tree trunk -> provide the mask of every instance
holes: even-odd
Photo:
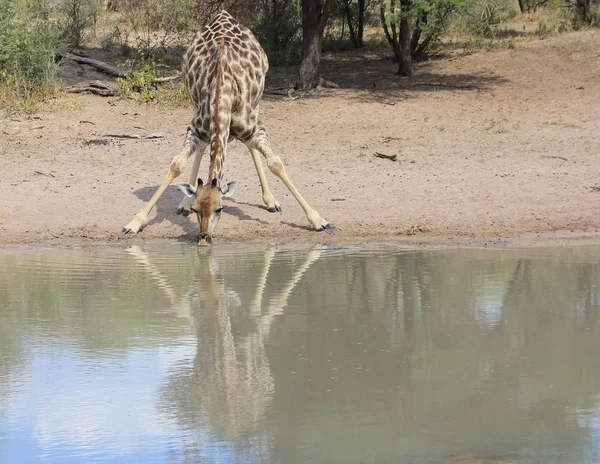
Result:
[[[355,32],[353,23],[352,19],[352,15],[350,5],[350,0],[344,0],[344,4],[345,14],[347,22],[352,43],[355,48],[359,48],[360,46]]]
[[[400,54],[398,74],[402,76],[411,76],[414,74],[411,49],[411,45],[410,22],[408,17],[408,13],[411,5],[410,0],[401,0],[401,11],[402,13],[400,21],[399,42]]]
[[[422,32],[422,24],[427,24],[427,12],[423,12],[418,15],[412,35],[411,40],[411,53],[414,59],[415,58],[421,36]]]
[[[302,0],[302,20],[303,36],[302,59],[299,74],[299,81],[296,87],[302,90],[309,90],[314,88],[318,85],[319,79],[319,68],[321,52],[321,45],[323,33],[329,17],[333,9],[333,0],[325,0],[325,4],[322,11],[320,9],[320,0]]]
[[[363,37],[364,33],[365,12],[366,10],[366,0],[358,0],[358,20],[357,35],[357,39],[358,47],[363,47],[364,43]]]
[[[385,15],[385,6],[383,1],[380,6],[380,21],[385,35],[388,42],[392,48],[395,57],[397,61],[400,61],[401,52],[400,47],[397,40],[396,31],[393,27],[391,33],[387,26]]]
[[[519,6],[521,13],[527,13],[536,11],[537,4],[536,4],[535,0],[519,0]]]
[[[413,60],[417,61],[421,58],[423,54],[423,50],[426,49],[431,38],[431,36],[427,36],[421,45],[421,47],[419,44],[422,33],[422,26],[427,24],[428,18],[428,12],[421,12],[418,17],[412,34],[411,41],[411,53]]]

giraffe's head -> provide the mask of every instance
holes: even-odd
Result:
[[[219,187],[217,179],[213,179],[211,183],[207,185],[203,185],[202,179],[198,179],[198,183],[195,187],[186,183],[178,185],[183,193],[188,197],[192,199],[191,211],[197,215],[199,227],[199,235],[198,246],[206,246],[212,243],[212,237],[224,208],[222,202],[223,198],[231,197],[239,185],[237,182],[230,182],[223,188]]]

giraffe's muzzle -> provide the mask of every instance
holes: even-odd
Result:
[[[206,246],[211,245],[213,241],[212,236],[206,233],[200,233],[198,241],[198,246]]]

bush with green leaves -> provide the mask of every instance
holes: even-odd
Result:
[[[59,68],[55,58],[59,44],[59,32],[50,19],[52,12],[50,0],[0,0],[0,84],[3,100],[8,100],[13,98],[22,99],[41,98],[55,92],[57,87],[57,81],[56,76]]]
[[[394,52],[395,58],[400,64],[399,75],[412,75],[412,61],[422,59],[433,51],[440,41],[449,24],[451,17],[457,13],[467,10],[472,6],[474,0],[387,0],[381,2],[380,9],[381,23],[386,37]]]
[[[197,13],[196,0],[120,0],[119,5],[119,11],[123,17],[124,25],[130,30],[135,48],[147,55],[165,56],[170,48],[177,47],[189,43],[190,37],[199,27],[200,22]]]
[[[60,0],[58,3],[59,23],[62,30],[62,37],[67,45],[78,47],[82,45],[85,35],[87,29],[94,25],[102,8],[102,0]]]
[[[154,57],[147,57],[142,53],[138,61],[127,59],[119,65],[126,69],[125,76],[117,79],[120,94],[127,97],[140,100],[144,102],[148,102],[154,99],[156,87],[153,81],[157,76],[157,72],[159,65]]]
[[[512,18],[516,13],[514,6],[510,0],[476,0],[470,8],[463,10],[462,15],[465,19],[468,31],[477,36],[482,36],[488,38],[494,38],[495,34],[494,30],[497,25]]]
[[[571,15],[573,27],[577,29],[583,27],[600,27],[600,0],[564,0],[564,4]]]
[[[290,0],[260,0],[258,8],[258,12],[252,26],[257,38],[267,53],[270,62],[274,65],[286,65],[300,61],[302,36],[301,23],[301,12],[298,1]]]

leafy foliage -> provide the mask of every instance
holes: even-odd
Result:
[[[564,0],[564,4],[571,13],[573,26],[576,28],[585,27],[600,27],[600,0]]]
[[[81,46],[84,40],[86,30],[95,23],[97,17],[102,7],[102,0],[62,0],[58,5],[60,26],[62,30],[62,37],[66,44],[77,47]]]
[[[117,79],[119,86],[119,92],[121,95],[140,100],[144,102],[148,102],[154,99],[156,88],[153,81],[157,76],[158,65],[154,57],[146,57],[144,54],[140,55],[139,64],[132,60],[126,60],[120,65],[127,69],[125,77]]]
[[[275,65],[290,64],[299,61],[301,50],[301,13],[298,2],[291,0],[261,0],[257,15],[253,25],[258,41],[263,45],[271,63]]]
[[[55,93],[58,87],[56,76],[58,69],[55,58],[59,42],[59,31],[50,20],[51,8],[50,2],[46,0],[30,0],[26,1],[10,0],[0,0],[0,98],[5,105],[16,98],[27,102],[33,99],[42,99],[51,94]]]
[[[473,35],[491,38],[495,37],[494,27],[503,22],[511,18],[516,13],[513,7],[509,2],[498,0],[476,0],[470,7],[463,10],[463,16],[466,17],[466,22],[468,29]]]
[[[120,0],[119,5],[119,12],[123,15],[124,23],[130,30],[137,49],[147,55],[151,54],[158,56],[165,53],[168,48],[186,41],[191,33],[197,30],[200,22],[196,12],[195,0]]]

